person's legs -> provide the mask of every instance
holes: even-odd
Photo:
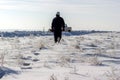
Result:
[[[56,44],[58,42],[59,43],[61,39],[62,35],[62,31],[58,30],[56,31],[54,31],[54,40]]]
[[[59,31],[58,36],[58,42],[59,44],[62,37],[62,31]]]
[[[54,42],[56,43],[58,38],[57,34],[58,33],[54,32]]]

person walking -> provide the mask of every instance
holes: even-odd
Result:
[[[60,16],[60,12],[58,12],[57,11],[56,16],[52,21],[52,25],[51,28],[54,34],[54,42],[57,43],[58,42],[59,43],[62,37],[62,31],[66,30],[65,29],[65,23],[63,18],[61,17]]]

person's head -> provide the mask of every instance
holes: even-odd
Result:
[[[60,12],[57,12],[56,15],[56,17],[59,17],[60,16]]]

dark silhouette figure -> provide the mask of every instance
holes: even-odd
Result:
[[[60,12],[58,12],[57,11],[56,16],[53,20],[52,23],[52,28],[51,26],[53,33],[54,31],[54,40],[56,44],[58,42],[59,43],[62,37],[62,31],[66,30],[65,29],[65,23],[63,18],[61,17],[60,16]]]

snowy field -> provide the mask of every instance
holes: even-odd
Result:
[[[75,36],[65,36],[64,34],[60,44],[55,44],[53,40],[53,36],[43,36],[35,37],[37,36],[19,37],[15,37],[11,38],[5,37],[0,37],[0,80],[120,80],[120,33],[112,32],[113,33],[108,32],[110,33],[96,33],[83,35]]]

